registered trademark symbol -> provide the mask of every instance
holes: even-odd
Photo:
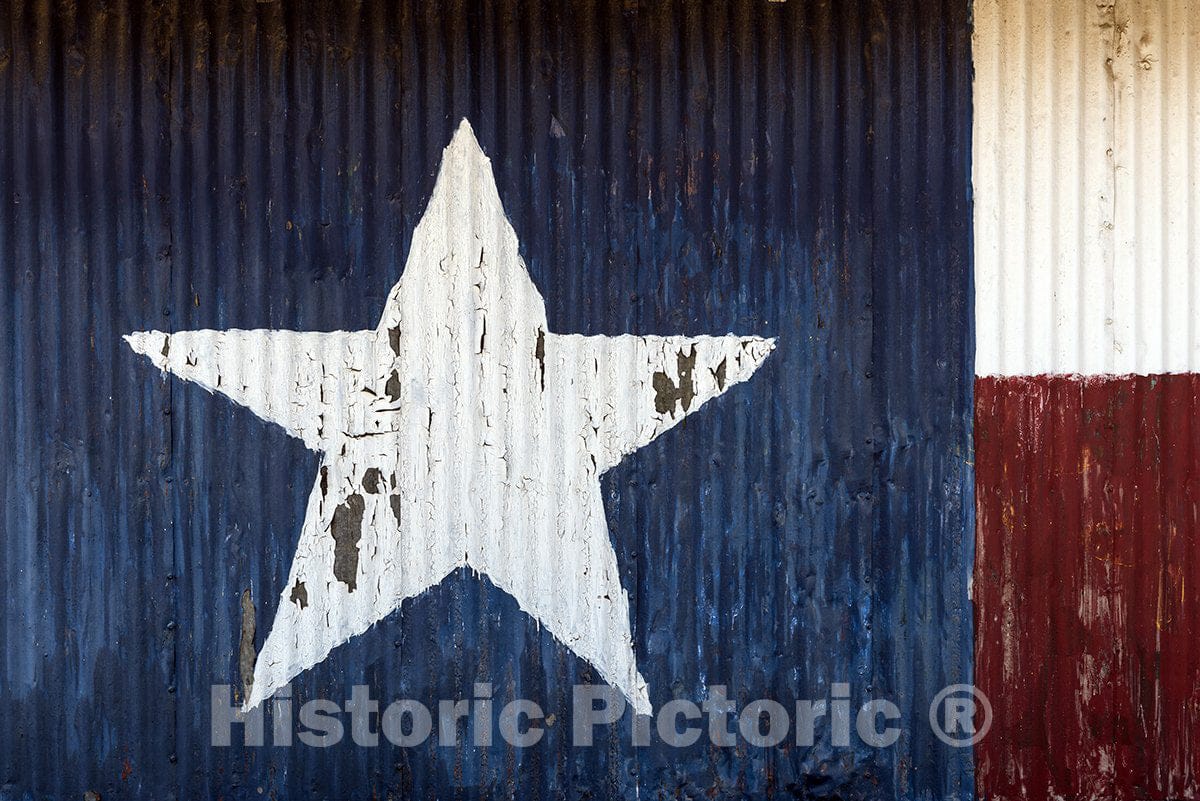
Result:
[[[981,741],[991,727],[993,716],[992,708],[985,694],[971,684],[956,684],[944,688],[933,698],[929,710],[929,722],[934,733],[945,744],[955,748],[969,747]],[[975,726],[976,715],[982,711],[982,717],[979,727]]]

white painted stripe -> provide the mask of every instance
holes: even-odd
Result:
[[[1200,45],[1200,0],[1125,0],[1112,5],[1091,0],[979,0],[975,3],[974,172],[977,375],[1143,373],[1189,372],[1200,369],[1195,237],[1198,190],[1191,163],[1200,155],[1200,125],[1196,122],[1199,60],[1188,52]]]

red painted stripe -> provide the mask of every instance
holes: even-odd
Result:
[[[984,378],[976,380],[976,471],[977,535],[975,577],[976,683],[993,701],[994,727],[975,751],[979,798],[1151,799],[1200,798],[1200,425],[1195,421],[1200,401],[1200,375],[1179,376]]]

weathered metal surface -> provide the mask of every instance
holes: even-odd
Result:
[[[0,449],[5,450],[0,695],[12,721],[0,735],[0,780],[11,797],[455,797],[970,797],[971,751],[945,748],[921,722],[936,691],[971,677],[971,389],[968,8],[955,2],[477,4],[233,3],[12,4],[0,22],[0,261]],[[834,682],[898,703],[909,726],[894,748],[834,747],[825,729],[813,746],[634,748],[625,717],[595,748],[569,745],[570,687],[599,677],[488,579],[460,570],[292,681],[294,698],[347,698],[354,684],[369,684],[380,698],[471,698],[475,681],[493,682],[497,701],[532,697],[559,720],[536,747],[379,748],[211,747],[210,685],[242,686],[286,584],[319,458],[299,440],[194,385],[164,378],[120,340],[131,331],[214,329],[370,330],[378,323],[434,184],[443,148],[466,117],[488,157],[551,331],[614,335],[744,333],[777,338],[777,349],[750,380],[605,473],[600,484],[638,659],[655,705],[725,683],[737,700],[827,698]]]
[[[1194,310],[1200,306],[1200,282],[1196,282],[1196,185],[1192,177],[1200,151],[1200,128],[1194,122],[1200,92],[1195,55],[1200,29],[1200,8],[1189,0],[1122,0],[1118,2],[981,0],[974,7],[974,154],[978,375],[1182,373],[1200,371],[1200,333]]]
[[[1166,799],[1199,797],[1200,661],[1195,648],[1200,622],[1195,596],[1200,528],[1195,417],[1200,350],[1196,164],[1200,156],[1200,126],[1196,126],[1200,5],[1186,0],[1027,2],[1023,0],[981,0],[974,5],[974,156],[977,341],[976,421],[977,557],[975,580],[977,684],[994,700],[996,728],[976,749],[977,793],[992,799]]]
[[[1195,696],[1200,670],[1195,644],[1200,611],[1193,588],[1200,579],[1197,534],[1200,482],[1196,469],[1200,430],[1195,424],[1200,382],[1194,374],[1177,376],[984,378],[977,383],[978,563],[974,596],[978,611],[977,684],[993,700],[996,724],[976,749],[979,794],[997,798],[1167,799],[1196,797],[1200,752],[1193,745],[1200,722]]]

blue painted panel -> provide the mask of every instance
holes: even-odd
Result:
[[[936,690],[971,677],[972,632],[966,585],[972,558],[969,34],[967,4],[942,2],[526,3],[43,3],[14,4],[0,22],[0,445],[4,488],[0,700],[12,719],[0,732],[0,798],[211,798],[635,797],[970,798],[971,751],[945,748],[921,722]],[[486,579],[458,573],[294,681],[295,705],[315,697],[343,700],[360,683],[385,700],[470,698],[474,681],[492,681],[498,702],[531,697],[559,719],[536,748],[356,748],[210,747],[209,686],[240,683],[241,594],[250,589],[262,644],[291,560],[318,456],[251,414],[194,386],[163,378],[120,343],[122,333],[149,328],[361,329],[376,325],[453,129],[466,116],[492,160],[502,196],[555,332],[694,334],[732,331],[778,337],[778,349],[759,373],[603,477],[610,531],[631,601],[635,648],[655,706],[725,683],[735,700],[829,698],[832,682],[850,682],[853,697],[891,698],[912,724],[894,748],[835,747],[826,728],[813,746],[634,748],[627,719],[602,732],[602,748],[570,746],[571,685],[598,679]]]

